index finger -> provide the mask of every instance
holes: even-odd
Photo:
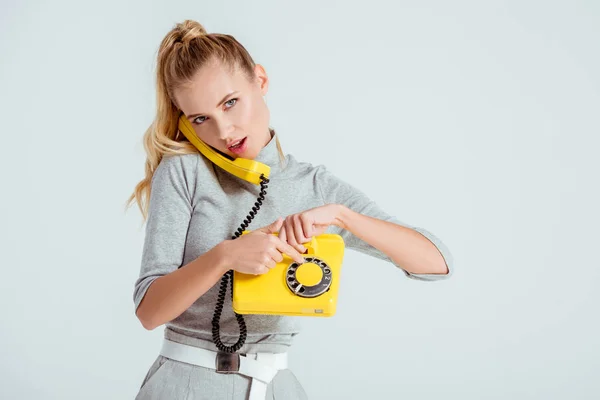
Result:
[[[283,241],[278,237],[277,238],[277,244],[276,248],[281,252],[286,254],[297,262],[301,264],[303,264],[305,261],[304,257],[293,247],[287,243]]]

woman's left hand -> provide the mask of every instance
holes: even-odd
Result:
[[[296,248],[299,252],[303,253],[307,250],[302,244],[310,241],[312,237],[324,233],[330,225],[341,226],[341,222],[339,218],[343,206],[338,204],[328,204],[326,205],[317,207],[295,214],[286,217],[278,234],[279,238]]]

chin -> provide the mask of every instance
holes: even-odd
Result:
[[[255,159],[258,155],[259,152],[253,149],[248,149],[247,151],[243,153],[238,155],[234,155],[235,158],[240,158],[251,159],[251,160]]]

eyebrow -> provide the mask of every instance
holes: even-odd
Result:
[[[235,94],[239,93],[239,91],[235,91],[226,95],[216,106],[217,107],[221,106],[222,104],[226,102],[229,97]],[[202,113],[199,113],[195,114],[187,115],[186,118],[191,119],[193,119],[197,117],[202,115]]]

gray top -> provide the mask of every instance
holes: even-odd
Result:
[[[201,154],[165,156],[154,173],[139,277],[135,283],[134,302],[136,310],[148,288],[156,278],[169,273],[190,262],[222,241],[231,238],[256,201],[260,187],[233,176],[213,164]],[[342,204],[362,214],[408,226],[382,210],[360,190],[335,176],[322,165],[316,166],[298,161],[291,155],[286,155],[284,166],[281,165],[274,135],[270,141],[261,151],[255,160],[271,166],[270,181],[263,205],[247,229],[252,230],[271,224],[278,218],[330,203]],[[166,324],[165,337],[178,342],[215,350],[211,335],[212,327],[211,322],[219,286],[218,282],[178,317]],[[255,315],[244,315],[248,331],[246,344],[239,352],[255,352],[259,351],[284,352],[291,345],[293,338],[299,331],[298,317]],[[453,271],[451,254],[443,243],[434,235],[422,228],[410,227],[421,233],[435,244],[445,259],[450,272],[446,275],[432,274],[412,274],[404,271],[408,278],[430,281],[450,278]],[[339,234],[343,237],[346,247],[394,263],[386,255],[350,233],[332,225],[326,232]],[[231,307],[229,289],[221,320],[221,337],[224,344],[231,345],[237,341],[239,329]]]

